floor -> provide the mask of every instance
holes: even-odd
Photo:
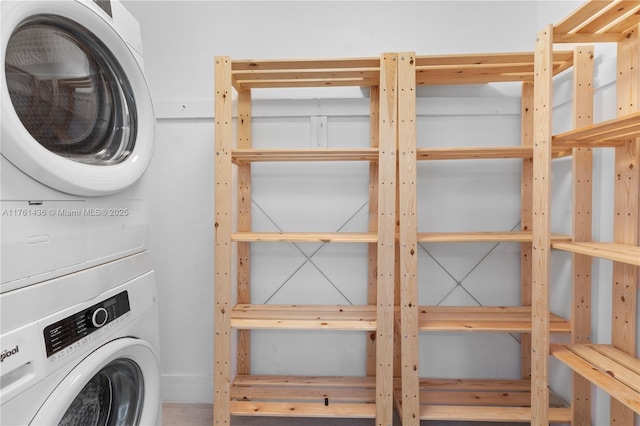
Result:
[[[292,418],[258,417],[234,417],[232,420],[232,426],[374,426],[374,420],[370,419],[335,419],[313,418]],[[193,404],[171,403],[163,403],[162,409],[163,421],[163,426],[211,426],[213,423],[213,406],[210,404]],[[476,422],[442,422],[422,421],[420,425],[427,426],[488,426],[494,423]],[[400,422],[397,418],[394,422],[394,426],[400,426]],[[509,423],[500,423],[501,426],[505,426]]]

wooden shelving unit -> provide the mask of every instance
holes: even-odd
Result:
[[[397,318],[401,351],[401,379],[397,382],[396,403],[403,425],[418,425],[420,420],[497,421],[532,422],[532,388],[530,360],[532,321],[531,278],[532,272],[531,254],[534,235],[532,231],[532,189],[534,156],[532,115],[533,107],[534,53],[488,54],[433,56],[418,56],[411,52],[399,54],[399,177],[399,207],[403,214],[399,231],[400,261],[400,306]],[[504,159],[523,160],[522,185],[522,226],[520,231],[502,232],[418,232],[415,201],[418,190],[415,173],[418,161]],[[418,148],[415,124],[415,88],[420,85],[450,85],[495,83],[522,82],[522,140],[520,145],[495,147]],[[418,306],[417,243],[500,242],[522,243],[522,306],[502,307],[495,306],[467,307]],[[418,343],[421,332],[477,332],[522,333],[522,378],[517,380],[438,380],[419,377]],[[553,422],[567,422],[571,416],[571,410],[556,396],[545,407]],[[550,69],[554,75],[573,66],[574,52],[554,52]],[[550,325],[545,332],[571,333],[571,322],[549,313],[546,318]],[[571,236],[548,235],[556,243],[571,243]],[[554,157],[570,155],[570,149],[560,147],[553,152]]]
[[[420,420],[511,421],[543,425],[560,421],[578,425],[591,424],[591,383],[601,387],[612,396],[611,424],[633,424],[633,412],[638,413],[640,366],[635,354],[638,271],[640,264],[638,209],[640,193],[640,1],[590,1],[557,25],[549,25],[539,33],[533,53],[516,53],[420,56],[413,52],[385,53],[379,58],[237,61],[225,56],[215,58],[215,334],[214,397],[216,425],[230,425],[232,415],[375,418],[377,426],[391,426],[395,406],[404,426],[419,425]],[[251,225],[251,166],[254,162],[291,162],[358,161],[370,164],[369,225],[368,232],[255,232]],[[419,232],[417,228],[417,161],[515,159],[522,160],[521,197],[521,230],[500,232]],[[251,93],[258,88],[368,86],[371,94],[371,147],[362,149],[254,149],[251,140]],[[262,242],[368,244],[368,306],[296,305],[256,305],[250,299],[250,245]],[[502,82],[522,82],[522,129],[520,145],[501,147],[418,148],[416,129],[416,88],[421,85],[485,84]],[[521,302],[519,306],[444,307],[418,306],[418,243],[506,242],[521,244]],[[250,329],[310,330],[349,330],[367,332],[366,377],[252,376],[251,371]],[[513,380],[439,379],[419,377],[419,347],[420,332],[519,333],[521,338],[521,377]],[[618,45],[617,118],[593,124],[593,46],[584,44],[567,51],[554,51],[554,44],[614,42]],[[592,241],[592,151],[597,148],[615,149],[614,241]],[[613,261],[612,342],[606,346],[591,343],[591,265],[593,256]],[[573,164],[573,219],[571,236],[551,234],[551,160],[569,155]],[[562,318],[549,311],[551,249],[571,252],[573,267],[571,320]],[[573,110],[575,130],[552,135],[553,77],[572,68],[574,83]],[[549,359],[551,354],[574,370],[571,402],[567,404],[549,390]],[[569,335],[570,345],[551,344],[551,334]],[[232,354],[232,334],[237,332],[237,353]],[[233,109],[237,107],[237,129],[232,129]]]
[[[214,397],[216,425],[229,425],[233,416],[296,416],[375,418],[378,426],[390,426],[393,420],[393,346],[396,185],[397,54],[389,53],[377,58],[310,60],[283,60],[241,61],[225,57],[215,57],[215,304]],[[257,162],[292,162],[357,161],[370,163],[369,231],[359,233],[323,232],[253,232],[251,224],[251,164]],[[361,86],[371,88],[371,147],[363,149],[254,149],[251,140],[251,90],[267,88],[322,87],[328,86]],[[256,305],[251,302],[250,244],[261,242],[367,244],[369,248],[369,305],[360,306],[290,305]],[[365,332],[369,351],[365,364],[368,377],[317,377],[257,376],[251,374],[250,329],[294,330],[341,330]],[[233,89],[237,92],[237,141],[232,128]],[[236,331],[238,336],[236,353],[232,354],[232,335]],[[237,372],[231,372],[232,355],[237,366]],[[236,229],[232,229],[234,215],[237,219]],[[233,206],[234,190],[238,204]],[[233,278],[233,262],[237,270]]]
[[[538,353],[532,377],[540,386],[534,409],[537,417],[536,424],[545,424],[549,417],[543,386],[548,385],[548,369],[547,350],[574,371],[572,387],[572,424],[591,424],[591,384],[595,384],[611,395],[610,424],[634,425],[634,412],[640,414],[640,361],[635,355],[638,276],[640,262],[638,201],[640,190],[640,1],[601,2],[589,1],[557,25],[546,26],[538,35],[536,46],[535,107],[534,158],[541,166],[534,171],[534,179],[538,182],[535,202],[538,219],[533,228],[535,250],[532,258],[540,285],[534,287],[534,301],[539,308],[536,315],[543,317],[548,313],[550,248],[571,252],[573,265],[571,345],[549,345],[548,334],[550,323],[541,321],[538,333],[539,339],[534,345]],[[553,78],[549,67],[556,43],[597,43],[602,42],[617,43],[616,118],[593,124],[593,46],[577,46],[574,68],[574,130],[555,135],[551,135]],[[554,242],[549,239],[550,187],[550,161],[556,151],[570,148],[573,152],[573,233],[571,242]],[[592,172],[592,151],[597,148],[611,148],[615,150],[613,242],[595,242],[591,236]],[[591,342],[591,264],[594,257],[613,261],[611,343],[606,345],[596,345]]]

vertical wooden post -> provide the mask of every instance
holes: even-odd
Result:
[[[640,137],[626,141],[624,145],[615,148],[614,218],[614,232],[613,239],[615,243],[638,245],[639,226],[638,221],[640,189]],[[636,340],[636,324],[638,273],[638,267],[614,261],[613,268],[612,329],[612,345],[625,352],[635,356]],[[640,110],[640,25],[635,25],[618,44],[617,55],[617,109],[620,117]],[[611,402],[610,425],[628,425],[634,423],[634,412],[612,397]]]
[[[232,112],[231,61],[229,57],[217,56],[215,60],[214,70],[215,74],[215,156],[214,160],[215,174],[215,184],[214,263],[215,267],[214,288],[214,425],[230,425],[231,343],[230,315],[231,309],[231,298],[232,252],[231,248],[232,176],[231,150],[232,144]]]
[[[380,126],[379,179],[378,194],[379,198],[378,221],[378,257],[376,367],[376,425],[381,426],[391,426],[393,419],[393,372],[394,348],[393,344],[394,322],[394,287],[395,223],[396,179],[397,99],[397,53],[382,54],[380,76]]]
[[[573,228],[572,233],[573,241],[592,241],[592,148],[574,148],[572,158],[573,174]],[[571,339],[573,344],[591,343],[591,279],[592,257],[578,254],[572,254],[573,273],[572,288]],[[579,46],[574,52],[573,105],[573,128],[585,127],[593,123],[593,73],[594,69],[593,56],[593,46]],[[591,383],[573,371],[572,376],[572,410],[573,426],[582,425],[587,426],[591,424]]]
[[[378,172],[379,163],[376,161],[370,163],[369,170],[369,221],[368,230],[371,232],[377,232],[378,228],[378,187],[379,183]],[[379,87],[374,86],[370,88],[370,146],[373,148],[379,148],[379,126],[380,92]],[[377,243],[368,243],[368,305],[375,305],[377,300]],[[366,372],[367,376],[375,376],[376,368],[376,332],[372,331],[368,333],[367,344],[367,355]]]
[[[534,74],[534,136],[533,167],[532,278],[532,336],[531,349],[532,405],[531,409],[532,419],[531,424],[535,426],[546,426],[549,422],[549,391],[548,387],[549,343],[550,225],[551,156],[552,117],[553,37],[553,26],[549,25],[538,34],[535,51]]]
[[[238,231],[251,231],[252,222],[251,214],[252,210],[251,187],[251,163],[238,165],[238,221],[237,225]],[[237,248],[237,303],[252,303],[250,294],[251,288],[250,243],[246,242],[239,242]],[[251,96],[251,91],[247,89],[238,92],[237,144],[238,148],[250,149],[252,145]],[[251,363],[250,330],[238,330],[237,365],[237,374],[246,375],[250,374]]]
[[[521,230],[528,232],[532,231],[533,163],[533,158],[524,158],[522,164],[521,191]],[[533,115],[534,111],[533,98],[534,84],[526,81],[522,86],[521,109],[521,145],[533,147]],[[531,306],[531,289],[532,269],[531,265],[532,249],[532,243],[521,243],[521,306]],[[531,378],[531,333],[521,334],[521,377],[527,380]]]
[[[417,229],[416,182],[417,178],[416,131],[416,95],[415,91],[416,83],[415,54],[411,52],[399,53],[398,76],[398,157],[399,179],[397,183],[399,194],[399,211],[400,232],[399,236],[400,254],[400,342],[402,357],[401,368],[402,376],[402,423],[407,426],[418,426],[420,421],[419,378],[419,358],[418,299],[417,260],[418,256]]]

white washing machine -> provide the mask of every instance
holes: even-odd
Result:
[[[118,0],[1,1],[1,67],[3,74],[0,85],[1,117],[0,159],[1,243],[1,292],[11,291],[146,250],[148,218],[139,180],[147,168],[153,154],[155,121],[151,98],[143,71],[142,45],[139,24]]]
[[[127,425],[161,425],[160,380],[158,356],[158,317],[156,287],[147,252],[55,279],[0,295],[1,312],[0,359],[0,425],[80,425],[84,426]]]

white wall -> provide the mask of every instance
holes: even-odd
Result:
[[[236,58],[282,58],[376,56],[385,51],[415,51],[420,54],[532,51],[537,33],[546,23],[557,22],[581,2],[549,1],[301,2],[126,1],[126,5],[141,23],[145,52],[145,65],[158,117],[156,155],[145,181],[150,193],[151,221],[151,245],[160,288],[161,327],[162,395],[166,401],[208,402],[212,401],[213,319],[213,56],[226,55]],[[366,230],[367,169],[361,165],[322,165],[304,166],[259,165],[254,172],[254,229],[261,230],[283,229]],[[519,225],[519,163],[509,160],[485,162],[452,162],[420,165],[420,230],[509,230]],[[289,303],[364,303],[366,296],[366,247],[335,245],[263,245],[253,246],[254,302]],[[367,94],[357,89],[290,92],[257,91],[254,115],[254,143],[258,146],[366,146],[368,142]],[[418,133],[421,146],[519,145],[519,89],[513,85],[487,85],[466,87],[421,89],[418,110]],[[466,245],[423,245],[420,251],[420,300],[426,304],[517,304],[519,300],[519,254],[517,245],[470,244]],[[298,333],[254,332],[254,369],[256,373],[363,374],[364,338],[348,333]],[[519,370],[518,336],[438,334],[421,338],[421,374],[464,377],[517,377]],[[554,276],[565,282],[555,290],[553,307],[563,315],[569,308],[567,257],[554,262]],[[605,52],[596,58],[603,75],[597,109],[608,112],[613,104],[606,81],[611,62]],[[553,168],[558,179],[554,199],[566,200],[570,164],[559,162]],[[559,115],[555,130],[569,127],[568,92],[557,100]],[[562,221],[571,213],[565,208],[555,208],[553,225],[569,233]],[[566,374],[559,370],[555,385],[562,394],[567,394]],[[594,322],[594,337],[606,338],[605,320]],[[605,305],[595,301],[596,318],[609,318]],[[607,198],[608,186],[596,186],[596,202]],[[607,266],[598,261],[593,275],[607,276]],[[327,119],[327,137],[323,137],[314,123]],[[607,419],[603,399],[599,397],[598,419]],[[610,215],[596,206],[593,217],[610,220]],[[596,120],[609,113],[596,113]],[[595,164],[605,164],[599,155]],[[606,299],[606,291],[595,290]]]

